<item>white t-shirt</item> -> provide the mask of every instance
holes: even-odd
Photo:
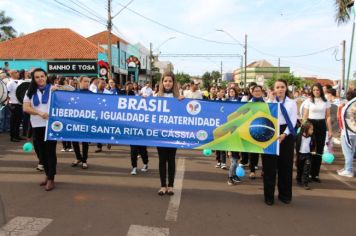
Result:
[[[47,112],[48,114],[49,110],[50,100],[52,91],[50,91],[49,98],[47,104],[42,104],[42,93],[38,90],[37,89],[37,93],[40,103],[38,106],[34,106],[33,102],[34,94],[30,100],[28,96],[26,91],[26,94],[23,101],[24,103],[28,103],[31,102],[31,106],[35,109],[42,112]],[[31,123],[32,127],[36,128],[37,127],[45,127],[47,124],[47,120],[43,119],[41,116],[37,115],[31,115],[30,118]]]
[[[18,86],[22,83],[22,80],[15,80],[11,78],[9,82],[7,84],[8,95],[10,99],[9,98],[9,103],[12,104],[20,104],[16,96],[16,90]]]
[[[153,90],[149,87],[146,86],[142,88],[140,92],[141,94],[141,96],[147,96],[145,97],[152,96],[153,92]]]
[[[296,104],[295,100],[292,99],[288,97],[286,97],[285,100],[284,105],[287,111],[288,115],[293,127],[295,127],[297,122],[298,114],[297,104]],[[280,125],[284,125],[287,123],[281,111],[279,111],[278,119]],[[289,135],[291,132],[288,127],[287,127],[285,131],[283,132],[287,135]],[[270,100],[266,101],[268,102],[277,103],[276,99],[272,101]],[[281,101],[278,103],[282,103],[282,101]]]
[[[305,154],[310,153],[310,147],[311,137],[306,137],[302,136],[300,149],[299,152],[300,153],[301,153]]]
[[[92,83],[89,88],[89,90],[93,92],[93,93],[97,93],[98,88],[97,87],[94,83]]]
[[[326,110],[330,108],[331,105],[330,104],[327,100],[325,103],[321,98],[315,98],[314,100],[315,102],[313,103],[310,98],[309,98],[306,103],[305,102],[304,108],[309,110],[309,113],[308,118],[311,119],[325,119],[326,117]]]
[[[203,99],[201,92],[198,90],[194,92],[190,91],[192,90],[188,90],[184,93],[184,97],[186,98],[197,99]]]

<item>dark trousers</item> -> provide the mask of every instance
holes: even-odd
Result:
[[[64,141],[62,142],[63,148],[64,149],[71,149],[72,147],[72,142],[68,141]]]
[[[56,153],[56,146],[57,142],[55,141],[44,141],[45,135],[45,127],[36,127],[38,128],[33,128],[33,141],[35,149],[39,159],[41,160],[42,159],[46,175],[49,180],[54,180],[56,173],[57,158]]]
[[[103,146],[101,143],[97,143],[97,147],[98,149],[102,149],[102,145]]]
[[[245,152],[241,152],[241,159],[240,163],[243,165],[244,165],[248,164],[249,158],[249,154]]]
[[[177,149],[175,148],[157,147],[158,154],[159,158],[159,171],[160,175],[161,187],[166,187],[167,185],[166,181],[167,175],[167,162],[168,164],[168,187],[173,187],[174,185],[175,171],[175,158]]]
[[[304,184],[308,184],[310,182],[309,178],[311,165],[311,156],[308,152],[308,154],[302,154],[300,153],[297,158],[297,178],[296,176],[297,181]]]
[[[226,164],[226,151],[216,151],[216,158],[217,162],[221,163]]]
[[[143,164],[147,165],[148,163],[148,155],[147,148],[146,146],[130,145],[131,153],[131,164],[133,168],[136,168],[137,166],[137,156],[140,155],[142,159],[143,163]]]
[[[10,119],[10,134],[11,138],[16,138],[20,136],[20,125],[22,121],[23,112],[22,107],[22,105],[18,104],[10,104],[10,110],[11,114]]]
[[[26,113],[23,113],[22,128],[22,134],[24,137],[28,137],[31,127],[30,120],[30,115]]]
[[[249,153],[249,162],[250,172],[254,173],[255,171],[255,167],[258,166],[259,156],[259,154],[257,153]]]
[[[82,155],[80,149],[79,142],[72,142],[73,147],[76,157],[76,159],[83,162],[84,163],[86,163],[88,158],[89,143],[87,142],[82,142]]]
[[[279,198],[288,201],[292,200],[292,179],[293,167],[294,145],[294,138],[292,135],[288,135],[280,144],[280,151],[279,156],[275,155],[263,155],[262,158],[263,169],[264,173],[263,177],[264,187],[264,194],[265,200],[273,201],[277,175],[278,173],[278,186]],[[281,125],[280,128],[281,134],[286,129],[286,125]]]
[[[240,155],[239,152],[231,152],[231,156],[236,159],[239,160],[240,159]]]
[[[314,133],[316,144],[316,153],[320,155],[312,155],[311,162],[311,169],[310,173],[312,178],[318,177],[319,176],[322,159],[321,155],[322,156],[326,138],[326,132],[327,130],[326,123],[325,119],[319,120],[308,119],[313,124],[314,128]]]

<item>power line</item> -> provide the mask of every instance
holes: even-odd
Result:
[[[234,45],[238,44],[234,42],[224,42],[208,39],[198,36],[188,33],[182,31],[174,28],[170,26],[166,25],[148,17],[143,15],[140,13],[127,7],[126,9],[131,12],[147,20],[160,26],[175,32],[192,38],[208,42],[212,43],[230,45]],[[124,7],[125,5],[118,3],[120,5]]]
[[[104,22],[106,22],[106,19],[103,17],[97,14],[97,12],[96,12],[81,2],[82,1],[76,0],[78,1],[68,0],[79,7],[93,16]]]
[[[273,57],[280,58],[292,58],[303,57],[310,56],[322,53],[328,51],[332,49],[338,48],[338,46],[334,46],[317,51],[309,53],[298,55],[290,55],[288,56],[276,55],[262,51],[250,45],[250,47],[261,54]]]
[[[102,25],[106,26],[106,24],[98,20],[83,13],[63,3],[57,0],[54,0],[56,3],[64,7],[69,9],[74,12],[78,15],[82,17],[85,17],[94,21]]]

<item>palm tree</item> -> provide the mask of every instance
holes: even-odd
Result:
[[[9,39],[12,38],[16,37],[16,30],[10,25],[9,25],[12,21],[13,20],[12,18],[5,15],[5,11],[0,11],[0,41],[4,41]]]
[[[351,12],[351,8],[354,4],[354,0],[335,0],[336,11],[336,15],[335,17],[336,21],[339,25],[344,23],[348,23],[350,20]]]

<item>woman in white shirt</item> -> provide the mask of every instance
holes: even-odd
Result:
[[[303,121],[309,120],[313,125],[314,129],[314,135],[316,142],[316,155],[312,155],[311,172],[310,171],[312,181],[320,183],[321,182],[319,177],[321,162],[321,156],[322,156],[326,138],[327,130],[329,140],[332,136],[332,130],[330,112],[330,103],[326,100],[321,84],[317,83],[311,87],[311,97],[307,101],[304,106]]]
[[[262,160],[264,175],[263,175],[265,203],[268,205],[274,205],[274,193],[276,181],[276,177],[278,174],[278,197],[280,201],[286,204],[290,203],[292,199],[292,183],[293,165],[295,128],[297,120],[297,106],[296,102],[288,97],[288,85],[286,81],[282,79],[277,79],[274,85],[274,91],[276,96],[273,102],[278,102],[280,105],[280,110],[278,119],[280,125],[279,129],[280,133],[279,140],[279,155],[268,155],[266,154],[262,155]]]
[[[24,98],[23,107],[24,112],[31,114],[30,119],[33,130],[33,141],[36,152],[39,158],[43,160],[43,163],[46,176],[45,180],[39,186],[45,186],[45,191],[50,191],[54,189],[55,185],[54,180],[56,173],[57,158],[56,153],[56,146],[57,142],[53,141],[45,140],[45,134],[46,126],[48,118],[48,111],[50,103],[51,91],[51,85],[48,80],[46,71],[40,68],[37,68],[32,71],[31,75],[32,79],[28,90]]]

